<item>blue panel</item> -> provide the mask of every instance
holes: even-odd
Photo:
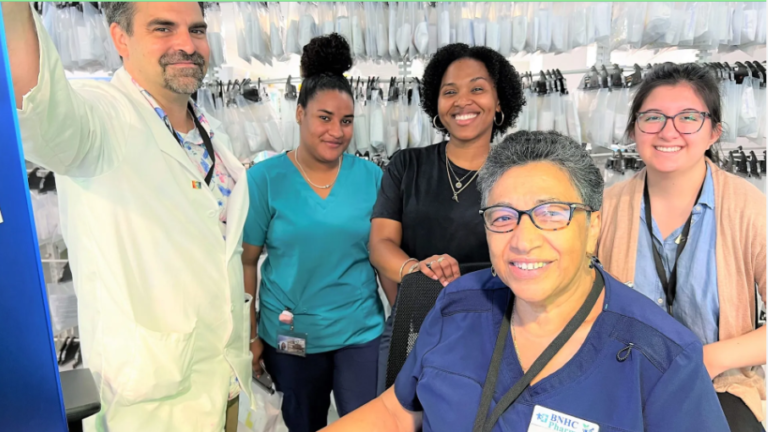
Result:
[[[31,205],[15,107],[2,14],[0,9],[0,130],[2,134],[0,141],[0,204],[0,294],[0,402],[0,431],[49,432],[68,431],[64,409],[47,299]]]

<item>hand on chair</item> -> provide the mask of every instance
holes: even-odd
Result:
[[[435,255],[420,262],[420,269],[422,273],[431,278],[440,282],[443,286],[447,286],[451,282],[460,276],[459,264],[456,259],[446,254],[441,255]]]

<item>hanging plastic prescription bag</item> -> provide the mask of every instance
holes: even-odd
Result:
[[[409,139],[409,147],[419,147],[421,143],[423,123],[423,116],[421,116],[420,91],[418,84],[414,83],[411,88],[412,96],[411,95],[410,112]]]
[[[356,146],[356,151],[362,154],[370,150],[371,145],[370,138],[370,121],[367,115],[366,100],[364,95],[360,94],[355,102],[354,111],[354,126],[353,130]]]
[[[303,53],[303,47],[307,45],[318,33],[317,23],[316,19],[318,12],[317,4],[309,3],[300,3],[300,14],[298,38],[299,38],[299,54]]]
[[[300,7],[298,2],[291,2],[288,7],[287,26],[285,36],[285,48],[287,54],[295,54],[300,55],[302,52],[302,47],[299,43],[300,21]]]
[[[275,60],[282,62],[288,60],[290,57],[286,49],[286,30],[282,13],[280,9],[281,7],[279,3],[268,3],[268,7],[270,28],[270,46],[272,54]]]
[[[473,35],[475,46],[486,46],[487,15],[487,11],[488,5],[484,2],[474,3],[474,19],[472,23]]]
[[[410,107],[408,103],[407,91],[403,86],[403,90],[400,96],[398,115],[398,140],[400,149],[404,149],[409,148],[409,135],[410,113]]]
[[[251,402],[245,393],[241,392],[240,397],[239,410],[238,414],[239,422],[238,432],[244,431],[253,432],[277,432],[287,430],[282,417],[281,411],[283,396],[281,392],[267,390],[252,380],[251,387],[254,398],[253,404],[255,409],[251,409]]]

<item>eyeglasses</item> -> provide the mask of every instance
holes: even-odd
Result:
[[[642,112],[638,113],[636,123],[638,127],[643,133],[654,134],[661,132],[666,125],[667,121],[671,119],[674,127],[677,132],[681,134],[693,134],[699,132],[703,125],[706,118],[711,118],[710,114],[706,112],[688,111],[684,111],[672,116],[667,116],[658,112],[653,111],[651,112]]]
[[[526,211],[518,210],[508,206],[498,205],[487,207],[480,210],[480,213],[483,217],[485,226],[489,231],[497,233],[505,233],[510,232],[517,228],[520,222],[522,213],[528,215],[532,222],[538,229],[546,231],[555,231],[569,226],[575,210],[582,210],[590,213],[594,210],[584,204],[559,202],[549,202],[541,204]]]

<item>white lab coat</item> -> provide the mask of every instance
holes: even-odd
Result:
[[[34,13],[41,50],[41,68],[38,84],[25,98],[18,113],[25,158],[56,172],[63,234],[68,247],[78,301],[79,325],[84,366],[92,370],[102,402],[102,411],[85,424],[92,429],[114,432],[222,431],[232,368],[234,369],[251,401],[251,356],[249,348],[249,305],[246,301],[241,260],[242,231],[249,203],[245,170],[231,152],[231,144],[219,122],[207,115],[214,134],[213,145],[236,182],[228,203],[226,242],[222,237],[218,218],[219,210],[216,199],[207,188],[193,189],[192,181],[205,181],[156,113],[139,92],[124,69],[118,70],[111,83],[86,80],[70,83],[65,76],[58,55],[38,16]]]

